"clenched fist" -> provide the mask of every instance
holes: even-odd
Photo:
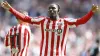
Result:
[[[98,11],[99,7],[98,9],[98,6],[93,4],[91,10],[94,12]]]
[[[5,1],[1,3],[1,6],[5,9],[9,10],[11,7],[11,5],[6,1]]]

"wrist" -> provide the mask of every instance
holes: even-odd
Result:
[[[90,10],[94,13],[96,12],[94,10]]]
[[[10,10],[12,7],[10,6],[6,9]]]
[[[13,11],[11,10],[14,8],[10,7],[8,9],[9,11]]]
[[[90,11],[93,13],[95,13],[95,11],[93,10]]]

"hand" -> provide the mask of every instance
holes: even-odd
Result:
[[[94,12],[98,11],[99,7],[98,9],[98,6],[93,4],[91,10]]]
[[[11,7],[11,5],[6,1],[5,1],[1,3],[1,6],[5,9],[9,10]]]

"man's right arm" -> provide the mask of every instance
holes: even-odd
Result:
[[[31,24],[40,24],[40,22],[45,18],[41,16],[42,17],[35,17],[33,18],[29,16],[27,16],[19,12],[13,8],[11,7],[9,10],[11,13],[17,17],[17,19],[19,19],[25,22],[27,22]]]
[[[14,15],[18,18],[16,19],[19,19],[25,22],[31,23],[32,25],[33,21],[32,23],[32,18],[23,14],[19,12],[13,8],[10,8],[9,11]]]
[[[34,19],[31,17],[25,15],[19,12],[12,7],[11,6],[7,1],[3,2],[1,4],[2,7],[8,10],[14,15],[18,18],[16,19],[19,19],[25,22],[27,22],[33,24],[39,24],[40,23],[42,19],[40,18],[36,19],[38,18],[34,18]]]

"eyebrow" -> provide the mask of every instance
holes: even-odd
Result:
[[[49,10],[51,8],[56,9],[53,5],[52,7],[49,7]]]

